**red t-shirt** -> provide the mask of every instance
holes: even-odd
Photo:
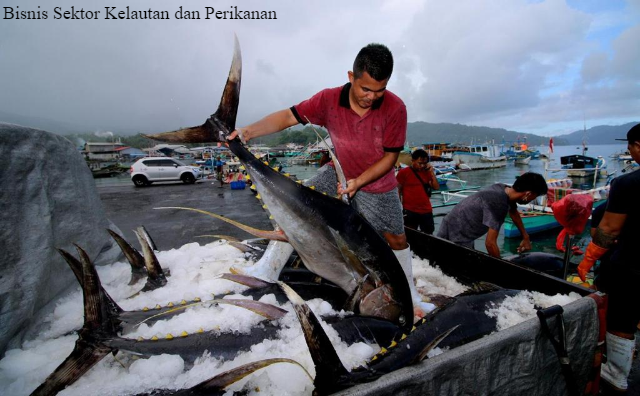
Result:
[[[423,214],[432,212],[432,205],[422,185],[410,167],[407,167],[400,170],[396,176],[398,184],[401,184],[402,194],[402,200],[403,208],[412,212]],[[429,184],[432,179],[431,173],[425,170],[419,170],[418,173],[424,183]]]
[[[371,109],[362,117],[352,110],[349,103],[349,91],[351,84],[349,83],[342,87],[331,88],[321,91],[312,97],[291,108],[294,115],[300,123],[306,124],[308,119],[314,124],[325,127],[329,132],[336,154],[342,166],[347,180],[356,178],[372,165],[383,157],[384,152],[399,152],[403,149],[406,135],[407,121],[406,108],[402,100],[390,91],[386,91],[383,97],[372,105]],[[390,191],[395,188],[397,183],[392,169],[386,174],[361,189],[371,193],[382,193]]]

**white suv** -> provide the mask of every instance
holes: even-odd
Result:
[[[135,162],[131,167],[131,178],[135,186],[140,187],[148,185],[153,182],[166,181],[181,181],[187,184],[193,184],[200,176],[200,169],[197,167],[188,166],[175,159],[167,157],[146,157]]]

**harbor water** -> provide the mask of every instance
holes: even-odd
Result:
[[[460,172],[455,175],[465,182],[467,188],[471,186],[484,187],[497,182],[508,183],[513,183],[516,177],[525,172],[535,172],[545,175],[546,180],[567,178],[566,172],[553,170],[545,171],[545,169],[557,169],[561,168],[560,157],[575,154],[582,154],[582,147],[570,146],[555,146],[553,153],[549,154],[550,159],[532,159],[528,165],[518,165],[509,160],[506,167],[491,169]],[[610,177],[620,176],[625,164],[621,161],[609,157],[614,154],[622,152],[627,149],[625,144],[613,144],[611,145],[598,145],[590,146],[586,155],[594,157],[603,156],[607,163],[606,170]],[[555,229],[547,232],[531,235],[533,250],[559,254],[555,248],[555,241],[560,229]],[[306,179],[312,177],[317,171],[319,167],[312,165],[288,165],[284,163],[283,171],[295,176],[299,179]],[[96,186],[127,186],[133,188],[129,173],[127,172],[116,177],[95,179]],[[515,254],[521,238],[505,238],[501,231],[498,242],[503,256]],[[588,178],[573,178],[573,188],[593,188],[593,177]],[[450,211],[453,206],[434,208],[436,232],[443,217]],[[442,203],[442,196],[435,193],[432,197],[432,203],[436,206]],[[599,175],[595,185],[602,186],[606,184],[608,177]],[[476,249],[486,252],[483,239],[478,239],[476,243]],[[443,190],[460,188],[460,184],[450,181]],[[541,153],[548,153],[548,147],[537,147]],[[578,244],[586,244],[587,240],[579,238],[575,239]],[[587,231],[583,235],[588,235]]]

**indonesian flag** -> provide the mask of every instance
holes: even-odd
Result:
[[[549,149],[552,154],[553,152],[553,138],[550,138],[549,143]]]

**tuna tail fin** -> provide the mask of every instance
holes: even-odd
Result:
[[[285,235],[282,231],[276,231],[260,230],[243,224],[214,213],[206,211],[200,209],[181,207],[159,207],[153,209],[175,209],[192,211],[204,214],[218,219],[228,223],[235,226],[244,231],[250,234],[260,238],[265,238],[273,240],[288,242],[288,240]]]
[[[160,251],[155,243],[146,229],[143,225],[142,225],[137,228],[142,234],[147,241],[152,250],[156,251]]]
[[[108,337],[114,336],[118,333],[120,322],[115,314],[123,311],[108,294],[102,286],[97,272],[87,253],[80,247],[76,245],[82,266],[82,279],[81,286],[83,291],[84,307],[84,323],[83,330],[86,328],[93,330],[98,328],[101,332],[101,336]]]
[[[316,373],[314,384],[318,393],[323,394],[332,393],[340,389],[340,383],[347,382],[350,374],[344,366],[330,340],[317,318],[303,300],[296,292],[283,282],[278,282],[280,286],[291,302],[302,327],[306,342],[315,365]]]
[[[222,373],[212,378],[197,385],[189,390],[193,394],[206,394],[210,395],[223,394],[226,387],[240,380],[258,370],[276,363],[287,363],[294,364],[300,367],[313,382],[313,379],[307,370],[299,363],[293,360],[285,358],[271,358],[250,363],[243,365]]]
[[[125,256],[131,267],[131,275],[129,285],[133,285],[139,280],[147,276],[143,256],[121,236],[115,232],[109,229],[106,229],[119,246]]]
[[[54,395],[72,384],[105,356],[112,351],[110,348],[89,344],[81,338],[76,341],[75,349],[72,352],[41,385],[32,392],[30,396],[47,396]]]
[[[83,274],[83,265],[81,262],[68,252],[62,249],[57,249],[58,251],[67,262],[69,266],[72,270],[82,288],[83,286],[84,279]],[[116,318],[123,310],[100,285],[100,297],[102,301],[101,304],[108,308],[108,315],[110,319]],[[87,253],[83,249],[76,245],[76,248],[81,258],[85,261],[89,260]]]
[[[142,248],[144,255],[144,261],[148,276],[147,282],[141,292],[151,291],[166,285],[167,281],[165,274],[158,261],[158,260],[145,235],[145,231],[140,227],[134,231]]]
[[[168,142],[193,143],[220,142],[226,142],[226,137],[235,129],[235,125],[238,107],[241,83],[242,65],[241,53],[239,43],[237,37],[234,37],[234,55],[228,77],[219,106],[216,112],[209,118],[202,125],[153,135],[141,135],[147,138]]]
[[[76,245],[80,257],[80,261],[62,249],[58,250],[69,264],[77,278],[83,290],[84,308],[84,324],[79,333],[79,337],[72,352],[32,394],[38,396],[53,395],[72,384],[105,356],[113,350],[103,344],[101,341],[117,334],[118,323],[113,316],[113,310],[114,306],[120,309],[102,288],[98,275],[86,252]]]

